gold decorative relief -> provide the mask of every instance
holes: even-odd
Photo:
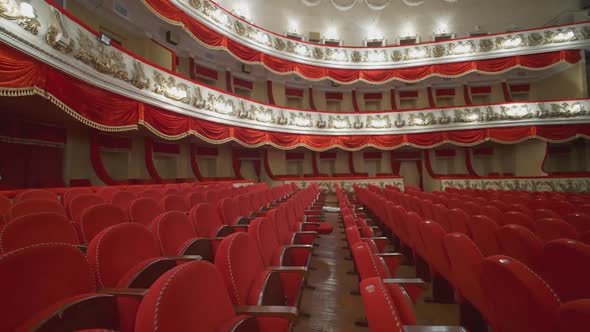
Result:
[[[164,75],[154,70],[155,85],[152,91],[155,93],[162,95],[173,100],[189,104],[191,103],[191,99],[189,95],[188,86],[184,83],[177,83],[175,78],[172,75],[165,79]]]
[[[360,52],[356,50],[352,52],[351,58],[352,62],[358,63],[362,61],[362,57],[361,52]]]
[[[353,127],[356,129],[362,129],[364,124],[363,123],[361,120],[359,115],[355,115],[355,122],[353,123]]]
[[[22,2],[14,0],[0,0],[0,17],[10,20],[16,20],[19,26],[33,34],[36,35],[38,34],[40,23],[37,19],[37,15],[35,10],[33,6],[27,2]]]
[[[323,118],[321,114],[319,114],[319,118],[317,122],[316,123],[316,127],[319,128],[325,128],[327,125],[326,121]]]
[[[397,116],[395,121],[394,124],[397,128],[401,128],[405,127],[407,121],[403,120],[401,113],[397,113]]]
[[[352,126],[348,117],[339,115],[335,116],[330,115],[328,119],[328,128],[341,129],[347,128],[351,128]]]
[[[216,96],[216,95],[210,93],[208,96],[206,105],[205,109],[214,112],[225,115],[234,116],[235,114],[234,105],[232,100],[226,100],[224,96],[220,95]]]
[[[130,83],[136,87],[143,90],[149,88],[150,84],[150,80],[145,73],[143,66],[143,63],[137,60],[134,60],[133,65],[133,69],[131,73],[132,76],[130,80]]]
[[[200,9],[202,5],[201,1],[199,0],[189,0],[189,4],[194,8],[196,9]]]
[[[302,112],[296,113],[298,114],[292,113],[290,115],[290,119],[289,123],[290,125],[294,125],[298,127],[313,127],[313,123],[312,119],[311,114],[305,114]]]
[[[194,89],[194,91],[192,103],[193,106],[200,109],[206,108],[207,103],[205,99],[204,99],[202,95],[201,88],[198,86],[197,85]]]
[[[442,125],[445,125],[450,123],[452,119],[451,118],[451,117],[447,115],[446,110],[441,110],[441,114],[439,118],[438,119],[438,123]]]
[[[284,114],[283,110],[280,110],[279,115],[280,116],[276,119],[276,123],[280,125],[286,125],[288,123],[288,119]]]
[[[409,117],[409,125],[412,126],[427,126],[431,125],[436,124],[436,120],[434,116],[434,114],[430,113],[419,112],[418,114],[410,114]]]
[[[51,7],[51,16],[47,34],[46,37],[46,42],[55,49],[62,53],[66,54],[72,51],[74,47],[74,41],[70,37],[68,33],[67,29],[63,20],[62,13],[54,7]]]
[[[388,128],[392,127],[391,119],[390,119],[389,115],[369,115],[366,120],[367,124],[366,125],[367,128],[374,128],[379,129]]]
[[[275,38],[274,41],[274,48],[280,51],[284,50],[286,48],[286,44],[285,43],[282,39],[278,38]]]
[[[275,116],[272,110],[273,109],[260,107],[253,112],[253,119],[260,122],[269,123],[277,123]]]
[[[324,57],[324,53],[322,49],[318,47],[314,47],[312,53],[312,54],[315,59],[323,59]]]
[[[500,108],[500,114],[497,114],[497,120],[514,120],[529,119],[533,117],[533,113],[531,111],[528,105],[520,104],[516,104],[518,105],[502,106]]]
[[[543,103],[539,104],[539,110],[537,113],[537,117],[542,119],[545,118],[569,118],[587,115],[589,113],[581,103],[577,102],[572,104],[566,103],[554,103],[550,104],[550,109],[547,109]]]
[[[240,21],[236,20],[234,23],[234,30],[238,35],[243,36],[246,34],[246,29],[242,23]]]
[[[489,39],[483,39],[479,41],[479,50],[482,52],[489,52],[493,50],[494,48],[494,44],[493,40]]]
[[[433,50],[433,56],[436,57],[442,57],[446,55],[447,51],[445,46],[443,45],[435,45],[434,49]]]
[[[484,115],[479,108],[475,108],[473,109],[455,109],[454,112],[454,122],[459,123],[469,123],[474,122],[481,121],[484,119]]]
[[[80,50],[74,57],[86,64],[94,67],[98,71],[105,74],[112,75],[116,78],[128,81],[128,74],[125,63],[124,64],[122,53],[115,49],[112,49],[108,46],[98,42],[96,39],[87,37],[88,35],[79,30],[78,42],[80,46]]]
[[[542,34],[535,32],[530,34],[529,34],[527,38],[527,42],[529,46],[537,46],[541,45],[545,43],[545,39]]]

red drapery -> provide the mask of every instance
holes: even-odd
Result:
[[[424,183],[422,160],[421,162],[421,160],[417,160],[415,161],[419,177],[419,188],[423,190],[424,188],[423,182]],[[429,152],[427,151],[426,151],[424,152]]]
[[[197,148],[194,144],[190,144],[190,151],[191,167],[193,174],[198,181],[203,181],[204,179],[200,170],[197,158],[198,158],[197,152]]]
[[[468,172],[469,176],[478,176],[474,168],[473,167],[471,155],[471,148],[469,147],[465,147],[464,150],[464,154],[466,167]]]
[[[275,180],[275,181],[279,180],[273,173],[270,164],[270,162],[268,154],[268,150],[265,149],[264,152],[264,168],[267,175],[271,180]]]
[[[144,151],[146,168],[151,178],[157,183],[163,183],[162,179],[153,161],[153,143],[152,138],[146,137],[144,141]]]
[[[355,112],[359,112],[360,110],[358,104],[356,89],[355,91],[353,88],[351,96],[352,100],[353,109]]]
[[[469,87],[467,85],[463,85],[463,90],[465,105],[472,105],[472,99],[471,99]]]
[[[234,176],[238,179],[243,179],[243,177],[241,173],[241,164],[242,164],[240,159],[239,154],[237,150],[232,150],[232,167],[234,172]]]
[[[268,80],[267,81],[267,90],[268,100],[269,104],[274,105],[276,105],[274,98],[273,89],[273,85],[272,81]]]
[[[505,82],[503,82],[502,85],[502,87],[504,99],[507,102],[512,102],[512,99],[509,87],[507,83]]]
[[[233,93],[234,92],[232,78],[231,71],[227,70],[226,73],[225,78],[226,76],[226,91]]]
[[[193,135],[212,141],[224,142],[231,140],[246,146],[257,146],[268,143],[288,150],[300,145],[315,150],[326,150],[337,147],[349,150],[356,150],[371,145],[378,148],[393,149],[407,144],[427,148],[447,142],[465,145],[474,145],[490,139],[508,143],[534,137],[549,140],[564,140],[573,139],[577,136],[590,136],[590,124],[530,126],[464,130],[410,134],[368,135],[306,135],[265,131],[225,125],[191,117],[147,104],[92,86],[45,65],[29,57],[6,46],[0,46],[0,87],[23,88],[36,86],[40,89],[45,88],[53,101],[69,114],[87,125],[101,130],[118,131],[137,129],[139,125],[144,126],[162,138],[177,139]]]
[[[196,39],[209,46],[224,48],[243,61],[259,63],[275,72],[284,73],[297,73],[307,78],[316,80],[326,78],[342,83],[352,83],[359,80],[363,80],[371,82],[383,82],[395,79],[409,81],[422,80],[434,75],[447,76],[459,76],[475,71],[486,73],[492,73],[501,72],[516,66],[538,69],[549,66],[561,61],[574,63],[580,60],[581,56],[579,51],[568,51],[518,56],[485,60],[469,61],[395,69],[369,70],[341,69],[320,67],[283,59],[257,51],[227,37],[192,18],[167,0],[145,0],[146,4],[163,17],[169,20],[174,21],[185,26]]]
[[[394,152],[395,151],[391,151],[390,156],[390,163],[392,171],[392,174],[397,176],[400,172],[401,163],[398,161]]]
[[[312,161],[312,166],[313,176],[319,176],[319,171],[317,161],[316,151],[312,151],[311,155]]]
[[[311,110],[317,110],[317,109],[314,102],[313,91],[312,87],[310,87],[309,90],[309,105]]]
[[[390,94],[391,102],[391,106],[392,110],[397,110],[397,106],[396,97],[395,89],[391,89]]]
[[[92,132],[90,135],[90,157],[93,168],[98,178],[106,185],[114,185],[124,183],[113,179],[105,168],[100,152],[102,147],[129,150],[132,148],[132,142],[130,138],[124,137],[119,137],[110,135],[106,135],[96,132]]]
[[[433,94],[433,91],[431,87],[428,87],[427,89],[428,99],[429,107],[433,108],[437,106],[436,105]]]

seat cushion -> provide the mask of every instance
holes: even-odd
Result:
[[[317,230],[318,233],[321,234],[330,234],[332,233],[334,228],[332,224],[325,222],[321,222],[318,224],[320,224]]]

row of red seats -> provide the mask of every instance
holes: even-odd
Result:
[[[499,228],[495,233],[482,233],[477,224],[494,222],[489,217],[467,214],[466,227],[455,229],[452,225],[457,216],[450,213],[455,209],[448,210],[446,217],[451,229],[445,229],[445,222],[434,214],[430,217],[411,195],[390,191],[378,192],[356,187],[355,191],[358,199],[374,213],[375,219],[381,221],[385,231],[411,256],[417,267],[424,261],[429,272],[427,277],[433,281],[433,295],[441,301],[457,300],[461,306],[461,320],[472,332],[487,331],[487,324],[491,325],[494,331],[509,332],[586,330],[590,325],[590,290],[587,281],[590,276],[590,246],[570,239],[558,239],[544,243],[537,237],[539,250],[528,265],[521,261],[527,252],[528,240],[521,235],[536,237],[524,227],[510,224]],[[501,246],[489,256],[482,254],[496,238]],[[450,290],[444,290],[445,286],[451,286]]]
[[[239,232],[215,239],[213,266],[209,263],[194,261],[201,259],[191,251],[199,241],[195,228],[186,214],[178,211],[165,212],[152,221],[148,227],[138,223],[123,223],[106,228],[90,241],[86,256],[69,244],[36,244],[9,252],[0,257],[0,273],[5,281],[0,286],[0,294],[4,294],[3,309],[0,314],[0,330],[70,330],[100,328],[128,331],[186,331],[190,330],[211,331],[288,331],[298,315],[297,309],[305,282],[316,232],[310,231],[293,231],[310,228],[327,229],[317,222],[307,222],[307,216],[317,216],[315,211],[321,211],[320,194],[317,186],[311,186],[268,206],[268,210],[259,212],[268,216],[252,219],[245,232]],[[241,313],[258,317],[252,320]],[[263,306],[255,308],[243,306]]]
[[[165,195],[160,201],[161,205],[153,199],[144,197],[138,198],[129,192],[121,192],[129,195],[129,199],[117,206],[114,201],[106,204],[99,195],[80,192],[70,199],[67,205],[73,224],[68,220],[66,209],[54,199],[36,199],[37,196],[20,200],[13,206],[17,207],[26,206],[28,209],[19,209],[20,213],[15,219],[7,223],[0,233],[0,252],[6,252],[12,250],[16,247],[29,244],[39,240],[35,237],[40,237],[47,240],[61,241],[73,244],[86,244],[99,232],[106,227],[130,221],[148,225],[157,217],[165,212],[176,211],[187,213],[203,237],[213,237],[220,233],[231,231],[234,225],[233,221],[221,219],[218,215],[219,197],[212,195],[220,192],[217,188],[205,188],[198,191],[203,201],[192,200],[197,205],[188,210],[181,195]],[[248,210],[242,214],[246,216],[253,211],[257,211],[264,205],[288,196],[294,190],[290,184],[269,189],[260,186],[242,187],[241,192],[252,191],[241,195],[239,201],[247,200],[250,204],[245,206]],[[35,195],[42,195],[47,193],[35,191]],[[188,195],[194,199],[196,191]],[[229,197],[224,199],[235,201]],[[254,200],[254,196],[260,199]]]
[[[414,328],[420,331],[451,331],[462,332],[467,331],[459,326],[417,326],[417,319],[413,308],[424,286],[424,280],[415,278],[395,278],[396,271],[404,256],[399,253],[385,252],[389,240],[385,237],[376,237],[375,227],[370,226],[364,210],[358,208],[354,199],[349,197],[337,186],[336,191],[343,219],[347,241],[349,245],[355,268],[359,276],[359,286],[364,305],[369,328],[375,332],[401,332]]]

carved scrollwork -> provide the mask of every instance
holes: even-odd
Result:
[[[369,115],[366,120],[367,124],[367,128],[374,128],[378,129],[387,128],[391,128],[392,126],[391,120],[389,116],[390,115]]]
[[[496,115],[495,120],[516,120],[529,119],[535,116],[528,105],[514,105],[504,106],[504,105],[500,107],[500,113]]]
[[[41,25],[37,18],[34,8],[29,4],[27,5],[31,6],[32,13],[28,13],[20,7],[20,2],[13,0],[0,0],[0,17],[10,20],[16,20],[19,26],[28,31],[34,35],[38,35],[39,29]]]
[[[565,103],[554,103],[550,104],[550,109],[547,109],[543,103],[539,103],[539,109],[537,113],[537,117],[542,119],[547,118],[570,118],[580,116],[584,116],[589,113],[581,103],[577,102],[572,104],[563,102]]]
[[[436,119],[434,116],[434,114],[430,113],[419,112],[418,114],[410,114],[409,117],[409,125],[412,126],[420,126],[422,127],[431,125],[436,124]]]
[[[128,74],[124,60],[121,52],[111,49],[110,47],[98,42],[97,40],[89,38],[88,35],[79,30],[78,42],[80,46],[80,50],[74,57],[78,60],[86,64],[94,67],[98,71],[104,74],[112,75],[116,78],[123,80],[128,81]]]
[[[481,110],[479,108],[475,108],[473,109],[455,109],[454,112],[454,122],[459,123],[469,123],[474,122],[483,121],[485,117]]]
[[[199,0],[189,0],[189,4],[194,8],[196,9],[200,9],[202,5],[201,1]]]
[[[207,102],[202,96],[201,88],[198,86],[196,87],[195,87],[193,96],[192,105],[197,108],[202,109],[206,107]]]
[[[300,113],[291,113],[290,115],[290,119],[289,123],[290,125],[294,125],[298,127],[313,127],[313,123],[312,119],[311,114],[305,114],[302,112],[298,112]]]
[[[345,116],[344,117],[340,115],[334,116],[330,115],[328,119],[328,128],[340,129],[351,128],[352,126],[349,117]]]
[[[327,125],[326,121],[324,120],[321,114],[319,114],[318,117],[319,118],[316,123],[316,127],[319,128],[325,128]]]
[[[61,12],[55,8],[51,7],[51,17],[46,38],[46,42],[55,49],[62,53],[66,54],[71,52],[74,47],[74,41],[70,38],[64,21]]]
[[[130,80],[130,83],[139,89],[148,89],[151,83],[150,80],[145,73],[143,66],[143,65],[144,64],[139,61],[135,60],[133,64],[132,76]]]
[[[406,121],[402,119],[402,117],[401,113],[398,113],[395,121],[394,124],[397,128],[401,128],[405,127],[406,123]]]
[[[209,111],[215,112],[220,114],[232,116],[236,115],[233,102],[232,100],[226,100],[223,95],[216,95],[209,93],[207,99],[205,108]]]
[[[359,115],[355,115],[355,120],[353,124],[353,127],[356,129],[362,129],[364,124],[363,123],[361,120]]]

